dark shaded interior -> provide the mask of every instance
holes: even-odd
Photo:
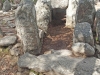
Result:
[[[67,28],[65,27],[66,17],[66,9],[62,9],[56,8],[57,9],[53,9],[52,12],[52,22],[49,24],[48,31],[45,37],[44,36],[43,44],[42,53],[43,53],[52,49],[56,50],[71,49],[72,41],[72,36],[73,38],[72,32],[73,34],[73,29]]]

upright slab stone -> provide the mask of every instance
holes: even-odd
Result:
[[[51,7],[54,8],[58,8],[63,9],[68,7],[68,4],[69,0],[51,0]]]
[[[96,16],[96,32],[98,40],[99,42],[100,40],[100,8],[98,11],[97,9]]]
[[[38,28],[42,30],[46,33],[47,33],[48,25],[51,19],[51,11],[49,10],[51,10],[49,6],[45,0],[38,0],[35,7],[36,7],[36,12],[37,24]]]
[[[73,43],[81,42],[86,43],[87,43],[93,47],[94,47],[94,43],[93,34],[91,29],[91,25],[89,23],[85,22],[81,23],[77,23],[74,30],[73,37]]]
[[[2,10],[5,12],[9,11],[10,9],[11,11],[11,5],[9,1],[7,0],[5,0],[4,4],[3,2],[3,6]]]
[[[76,19],[76,23],[86,22],[90,23],[91,26],[93,26],[95,17],[95,13],[94,0],[80,0],[79,3],[79,5],[77,9]]]
[[[17,32],[17,34],[21,40],[23,44],[23,50],[24,52],[28,52],[34,54],[39,54],[40,52],[40,48],[39,44],[40,46],[40,41],[39,36],[38,29],[36,21],[36,16],[35,18],[36,14],[36,13],[34,5],[33,0],[21,0],[21,2],[16,11],[15,18],[16,16],[16,21],[15,21]]]
[[[79,0],[69,0],[69,4],[67,9],[66,10],[66,26],[70,28],[76,27],[75,26],[75,20],[76,12],[79,2]]]

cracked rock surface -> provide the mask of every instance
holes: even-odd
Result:
[[[18,62],[18,66],[26,68],[33,69],[34,71],[46,73],[44,74],[48,75],[100,75],[100,71],[99,73],[100,67],[100,59],[98,59],[94,57],[85,58],[79,57],[72,57],[68,55],[67,54],[68,51],[63,50],[61,51],[55,51],[50,53],[52,54],[46,54],[37,56],[29,54],[30,53],[26,53],[19,58]]]

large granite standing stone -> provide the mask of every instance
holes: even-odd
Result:
[[[100,8],[98,11],[97,9],[96,16],[96,30],[97,38],[99,39],[97,39],[100,43]]]
[[[79,42],[78,43],[74,43],[72,46],[72,50],[75,56],[83,56],[84,57],[88,56],[92,56],[96,53],[95,52],[94,48],[87,43],[83,43]]]
[[[100,59],[98,59],[94,57],[85,58],[77,57],[78,58],[68,56],[65,52],[65,54],[63,54],[65,51],[61,53],[59,52],[55,52],[51,54],[42,55],[38,56],[30,55],[32,54],[27,53],[21,56],[18,61],[18,66],[21,67],[28,68],[33,70],[37,72],[42,72],[43,74],[44,75],[100,75]]]
[[[93,26],[95,17],[95,13],[94,0],[80,0],[79,3],[77,10],[76,19],[76,23],[86,22],[90,23],[91,26]]]
[[[9,1],[8,0],[4,0],[6,1],[3,3],[3,8],[1,9],[5,12],[9,12],[7,11],[11,10],[11,5]]]
[[[70,28],[76,27],[75,26],[76,23],[75,22],[76,13],[79,2],[79,0],[69,0],[69,4],[67,9],[66,10],[66,26]]]
[[[33,0],[21,0],[21,2],[16,11],[15,17],[16,17],[15,23],[16,25],[17,33],[23,44],[23,52],[28,52],[34,54],[39,54],[41,50],[40,49],[40,42],[38,29],[36,19],[36,13]]]
[[[77,23],[74,30],[73,37],[73,43],[81,42],[86,43],[87,43],[92,46],[94,47],[94,43],[93,34],[91,29],[91,25],[89,23],[85,22],[81,23]]]
[[[51,0],[51,7],[53,8],[57,8],[64,9],[68,7],[68,2],[71,0]]]
[[[46,0],[38,0],[35,7],[36,7],[36,12],[37,24],[38,28],[42,30],[46,33],[47,33],[48,25],[51,20],[51,10],[48,4],[46,3],[49,3],[44,1]]]

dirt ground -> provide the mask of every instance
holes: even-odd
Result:
[[[44,36],[43,47],[42,52],[43,52],[47,51],[51,49],[58,50],[65,49],[69,49],[70,50],[71,49],[72,41],[72,35],[73,37],[72,33],[73,35],[73,30],[69,28],[66,28],[65,25],[65,21],[61,20],[53,20],[52,23],[50,23],[48,30],[48,31],[45,37]]]

